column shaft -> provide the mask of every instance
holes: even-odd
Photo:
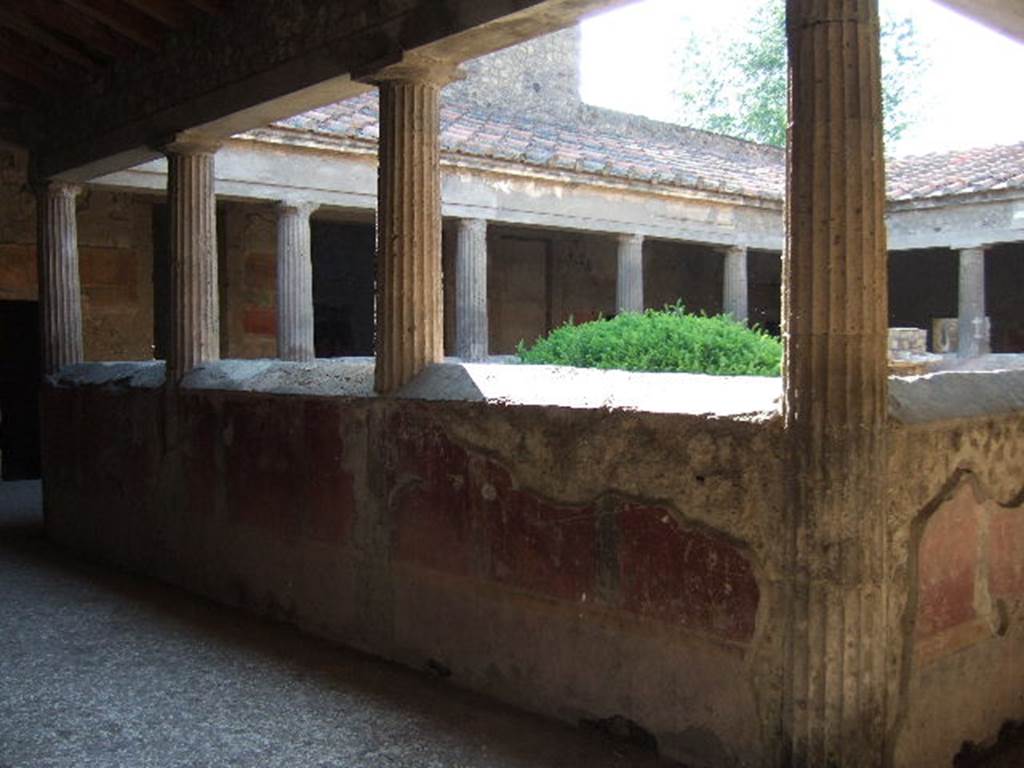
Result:
[[[887,549],[884,483],[887,392],[887,270],[884,213],[885,199],[877,0],[786,0],[790,74],[791,131],[788,144],[787,237],[784,265],[785,423],[787,438],[787,521],[789,533],[785,684],[783,694],[783,763],[796,767],[881,766],[890,718],[887,660]]]
[[[311,361],[315,358],[311,251],[309,218],[315,206],[303,203],[281,203],[278,208],[277,308],[277,343],[278,357],[283,360],[298,361]]]
[[[489,343],[487,291],[487,221],[480,219],[464,219],[459,221],[455,271],[456,291],[455,305],[456,313],[456,355],[467,360],[482,360],[487,358]]]
[[[985,249],[980,247],[961,250],[959,256],[958,357],[972,358],[988,353],[988,334],[986,314],[985,287]]]
[[[171,242],[171,344],[167,358],[168,381],[175,382],[201,362],[219,360],[219,329],[216,230],[216,205],[214,187],[214,154],[217,147],[207,144],[179,142],[165,148],[168,160],[168,196]]]
[[[643,248],[644,236],[637,234],[625,234],[619,236],[618,247],[616,297],[616,312],[642,312],[644,308],[643,289]]]
[[[748,321],[748,290],[747,251],[746,247],[732,247],[725,252],[723,279],[723,311],[738,321],[744,322]]]
[[[443,360],[443,316],[441,250],[441,213],[439,135],[439,100],[441,85],[451,79],[455,69],[435,62],[405,63],[393,66],[374,77],[380,93],[380,135],[379,144],[376,362],[375,389],[384,394],[396,391],[429,364]]]
[[[76,186],[58,182],[45,184],[37,193],[37,241],[42,353],[42,370],[44,374],[54,374],[63,366],[84,360],[76,212],[76,199],[80,189]]]

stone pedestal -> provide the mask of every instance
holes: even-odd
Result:
[[[730,315],[737,321],[744,322],[748,321],[748,288],[747,249],[743,247],[730,247],[725,253],[723,279],[723,312]]]
[[[788,456],[785,668],[783,684],[781,764],[798,768],[884,765],[886,736],[894,713],[890,703],[900,677],[889,666],[886,508],[885,497],[887,385],[887,270],[878,12],[876,0],[787,0],[787,25],[791,70],[791,124],[783,285],[785,360],[784,416]]]
[[[176,382],[199,363],[219,359],[219,331],[216,208],[214,185],[214,157],[218,144],[187,139],[163,147],[168,159],[168,197],[171,243],[170,296],[170,347],[167,360],[168,382]]]
[[[40,187],[37,192],[37,242],[42,351],[41,355],[42,373],[53,374],[66,365],[82,362],[84,358],[76,213],[76,199],[81,189],[74,185],[53,181]]]
[[[277,313],[277,343],[278,357],[283,360],[309,362],[315,358],[314,337],[314,321],[310,232],[310,216],[317,206],[306,202],[298,203],[285,201],[278,204]]]
[[[456,295],[455,299],[456,321],[456,356],[466,360],[483,360],[487,358],[489,343],[487,292],[487,221],[480,219],[464,219],[459,221],[455,270]]]
[[[643,236],[638,234],[624,234],[619,236],[618,247],[616,297],[616,312],[642,312],[644,308],[643,289]]]
[[[378,196],[376,354],[375,390],[384,395],[396,391],[428,365],[443,359],[443,320],[441,246],[441,211],[439,134],[439,99],[441,87],[456,77],[456,68],[437,61],[410,58],[367,79],[380,87],[380,117]]]
[[[959,251],[958,336],[957,355],[962,358],[971,358],[980,356],[988,353],[990,336],[986,318],[985,283],[985,249],[978,247]]]

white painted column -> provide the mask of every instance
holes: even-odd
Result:
[[[746,247],[736,246],[726,250],[724,263],[723,284],[723,312],[729,314],[737,321],[744,322],[748,321],[748,288],[747,251]]]
[[[197,140],[181,140],[168,145],[163,149],[168,159],[168,197],[171,243],[171,342],[167,358],[167,380],[175,383],[201,362],[219,360],[219,333],[216,207],[214,184],[214,158],[218,144]]]
[[[42,186],[37,192],[38,271],[41,318],[42,366],[44,375],[56,373],[63,366],[80,362],[84,359],[76,211],[76,198],[80,191],[78,186],[60,182],[50,182]]]
[[[962,358],[974,358],[989,352],[989,334],[987,326],[985,292],[985,249],[981,247],[960,250],[959,258],[958,356]]]
[[[310,216],[317,206],[311,203],[282,201],[278,206],[277,255],[277,345],[278,357],[283,360],[307,362],[315,358],[311,249],[310,236]]]
[[[458,231],[455,269],[456,355],[465,360],[485,360],[488,355],[489,339],[487,293],[487,221],[482,219],[461,219],[458,223]]]
[[[616,312],[642,312],[644,308],[643,289],[643,248],[644,236],[639,234],[621,234],[618,241],[618,260],[616,294]]]

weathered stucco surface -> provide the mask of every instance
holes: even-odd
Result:
[[[627,716],[655,735],[664,751],[699,763],[757,764],[772,706],[757,695],[755,681],[771,678],[777,639],[770,631],[779,558],[780,485],[778,419],[766,423],[612,411],[352,397],[320,397],[200,388],[215,366],[197,372],[176,395],[152,385],[158,365],[133,370],[131,366],[84,366],[80,380],[46,388],[47,523],[52,534],[69,545],[231,603],[238,603],[411,665],[444,667],[457,682],[571,721]]]
[[[902,631],[903,673],[898,737],[893,745],[895,766],[946,765],[964,742],[990,743],[1006,721],[1024,719],[1024,414],[989,402],[992,415],[895,425],[890,434],[890,534],[892,541],[894,583],[902,585],[893,601],[892,614]],[[985,401],[984,389],[978,390],[975,405]],[[1004,403],[1016,390],[1010,386]],[[1003,373],[1011,385],[1016,379]]]
[[[781,422],[771,411],[749,419],[572,407],[465,402],[373,397],[370,361],[287,364],[270,361],[227,361],[199,368],[175,391],[164,390],[160,363],[87,365],[67,369],[45,389],[47,526],[66,545],[207,595],[291,622],[340,642],[450,676],[452,681],[572,722],[623,716],[655,736],[662,752],[693,765],[767,765],[782,713],[785,536]],[[1024,565],[1024,414],[1011,411],[964,419],[890,424],[888,477],[891,619],[904,672],[892,682],[900,706],[890,747],[895,766],[947,765],[964,740],[989,741],[1005,720],[1024,717]],[[444,365],[433,372],[489,367]],[[420,388],[444,388],[444,375]],[[902,399],[928,398],[923,389]]]

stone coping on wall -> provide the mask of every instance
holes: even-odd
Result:
[[[450,359],[429,367],[394,396],[400,399],[458,402],[480,402],[516,406],[546,406],[583,409],[613,409],[763,420],[779,416],[781,400],[781,379],[774,377],[715,376],[677,373],[648,373],[500,363],[467,363]],[[373,391],[373,358],[319,359],[308,364],[271,360],[225,360],[201,365],[186,376],[181,385],[188,390],[209,390],[358,398],[377,397]],[[52,379],[57,385],[120,386],[134,388],[155,388],[164,384],[164,364],[160,361],[85,363],[66,367]]]
[[[889,383],[889,413],[893,419],[906,424],[962,419],[1024,411],[1024,368],[1008,368],[1002,370],[944,371],[920,376],[892,377]],[[1012,357],[1024,359],[1024,356],[1016,355]]]
[[[452,359],[429,367],[394,397],[439,402],[481,402],[511,406],[545,406],[575,409],[615,409],[764,421],[778,417],[781,411],[782,381],[776,377],[736,377],[675,373],[644,373],[551,366],[492,363],[467,363]],[[363,399],[373,397],[373,358],[323,358],[307,364],[270,360],[227,360],[204,364],[186,376],[181,386],[188,390],[208,390]],[[1000,370],[948,371],[920,376],[890,378],[889,409],[891,418],[906,424],[985,416],[1024,410],[1024,368]],[[67,367],[50,379],[58,385],[115,386],[134,388],[158,388],[165,382],[163,361],[87,363]]]

